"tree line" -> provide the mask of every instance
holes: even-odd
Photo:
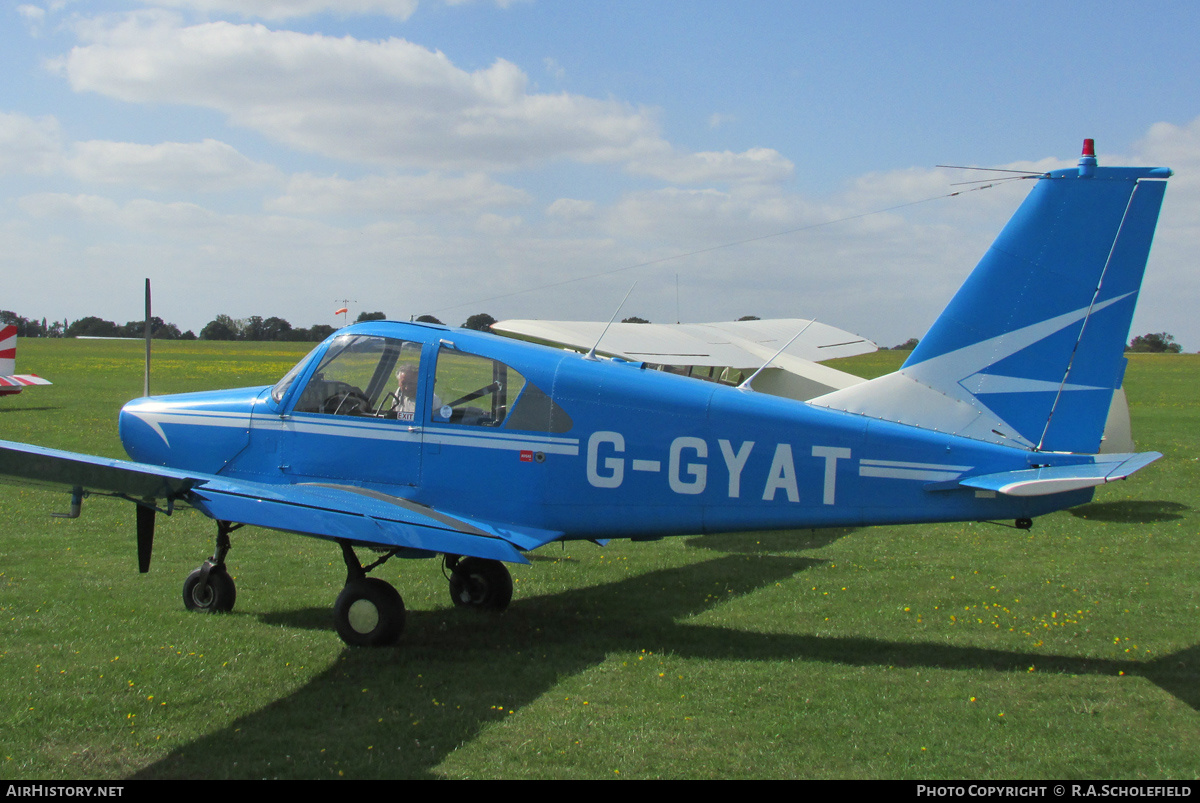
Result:
[[[294,327],[284,318],[253,316],[237,320],[226,314],[219,314],[201,329],[199,336],[190,330],[184,331],[156,316],[151,318],[152,338],[172,340],[214,340],[320,342],[337,330],[334,326],[319,324],[306,328]],[[72,322],[28,319],[8,310],[0,310],[0,325],[16,324],[18,337],[93,337],[144,338],[144,320],[130,321],[122,325],[92,315]],[[1182,347],[1169,332],[1158,332],[1133,337],[1125,351],[1137,353],[1182,353]],[[486,331],[498,320],[486,312],[470,315],[460,328]],[[355,323],[387,319],[386,314],[381,311],[359,313]],[[913,350],[920,341],[916,338],[911,338],[904,343],[894,346],[891,350]],[[431,315],[420,315],[415,321],[443,325],[442,321]],[[650,323],[646,319],[635,316],[623,319],[623,323]],[[757,316],[744,316],[738,320],[758,320]]]
[[[1170,333],[1161,332],[1159,333],[1151,333],[1134,337],[1125,348],[1125,352],[1136,353],[1182,353],[1182,347]],[[904,343],[892,347],[891,350],[914,350],[920,341],[916,338],[911,338]]]
[[[236,319],[226,314],[219,314],[202,328],[198,335],[191,330],[181,331],[179,327],[156,316],[151,318],[151,335],[153,339],[176,340],[320,342],[337,330],[335,326],[317,324],[311,327],[294,327],[285,319],[275,316],[265,318],[258,316]],[[16,325],[18,336],[23,338],[60,337],[144,338],[145,320],[129,321],[123,325],[94,316],[88,316],[72,321],[52,321],[25,318],[9,310],[0,310],[0,325]],[[461,326],[485,331],[496,319],[484,312],[469,317]],[[355,323],[387,319],[385,312],[361,312]],[[421,315],[416,321],[443,324],[439,319],[429,315]]]

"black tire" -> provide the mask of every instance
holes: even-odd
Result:
[[[208,612],[227,612],[233,609],[236,599],[236,588],[233,580],[224,567],[215,567],[210,570],[205,589],[200,588],[201,569],[194,570],[187,578],[183,586],[183,603],[188,610]]]
[[[402,597],[389,583],[377,578],[364,578],[350,581],[338,596],[334,608],[335,630],[348,646],[370,647],[391,645],[397,641],[404,630],[406,613]]]
[[[511,576],[504,564],[495,560],[468,557],[460,560],[451,574],[449,582],[451,598],[456,606],[471,607],[483,610],[504,611],[511,602],[513,587]]]

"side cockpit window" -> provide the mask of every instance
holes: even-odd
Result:
[[[443,346],[438,353],[433,399],[429,419],[434,422],[541,432],[566,432],[572,425],[570,417],[548,396],[524,377],[519,371],[497,360],[465,353]]]
[[[422,345],[414,342],[376,336],[346,335],[334,339],[307,383],[294,406],[293,412],[375,417],[414,421],[418,404],[417,381]]]

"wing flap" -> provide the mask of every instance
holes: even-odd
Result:
[[[189,496],[189,503],[216,519],[235,521],[319,537],[338,538],[437,553],[449,553],[521,563],[529,563],[517,550],[530,549],[561,537],[563,533],[512,528],[449,514],[412,501],[363,487],[325,484],[270,485],[217,478],[194,489]]]

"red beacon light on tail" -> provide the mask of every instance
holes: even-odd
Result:
[[[1086,138],[1083,142],[1082,154],[1078,164],[1080,177],[1091,177],[1094,173],[1097,164],[1097,160],[1095,154],[1094,139],[1090,138]]]

